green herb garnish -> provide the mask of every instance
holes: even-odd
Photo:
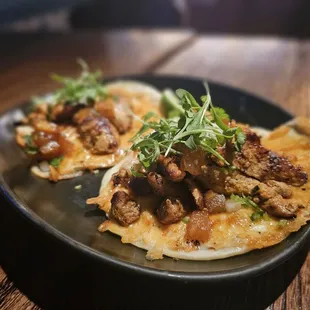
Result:
[[[221,109],[213,107],[208,86],[205,82],[207,95],[202,97],[204,100],[201,106],[189,92],[180,88],[176,92],[179,101],[178,116],[166,119],[162,118],[151,112],[146,115],[141,121],[143,125],[139,132],[130,140],[134,143],[131,149],[137,151],[139,160],[145,168],[149,168],[158,158],[163,153],[165,157],[170,154],[181,154],[178,145],[183,144],[192,150],[200,148],[209,154],[214,156],[226,165],[230,165],[217,150],[218,147],[223,146],[229,141],[235,144],[236,149],[240,149],[245,140],[245,136],[240,127],[231,128],[224,122],[229,119],[227,114]],[[145,134],[151,130],[151,133]]]
[[[59,166],[62,161],[64,157],[62,156],[54,158],[49,162],[50,165],[56,168]]]
[[[65,103],[66,104],[75,105],[79,104],[86,105],[93,104],[96,100],[106,98],[107,92],[105,86],[100,83],[101,73],[100,71],[92,72],[89,71],[89,68],[85,61],[79,59],[78,62],[81,65],[82,69],[80,76],[75,79],[73,78],[61,76],[56,74],[52,74],[51,78],[56,81],[63,85],[63,87],[57,90],[49,96],[45,97],[34,97],[33,100],[34,104],[46,103],[50,105],[61,104]]]
[[[258,211],[253,213],[252,214],[250,217],[253,222],[260,220],[261,220],[264,214],[264,211],[260,210],[262,211]]]
[[[254,214],[253,212],[250,217],[252,221],[257,221],[263,218],[266,219],[264,216],[265,213],[251,198],[244,195],[241,196],[232,194],[230,197],[233,201],[241,204],[242,206],[246,207],[250,207],[254,210]]]
[[[143,176],[145,175],[140,172],[136,170],[132,167],[131,166],[130,172],[131,170],[131,174],[135,177],[145,177]]]
[[[183,216],[182,222],[186,224],[189,222],[190,218],[189,216],[185,216],[184,218]]]
[[[25,145],[25,149],[24,147],[25,152],[29,155],[36,155],[38,153],[39,149],[39,147],[34,144],[33,140],[31,135],[24,135]]]
[[[285,227],[289,222],[289,221],[285,219],[281,219],[278,223],[278,227],[281,228]]]

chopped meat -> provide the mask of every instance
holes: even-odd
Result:
[[[270,181],[264,183],[250,177],[244,175],[237,171],[227,173],[223,173],[219,167],[214,165],[213,166],[209,165],[209,166],[204,167],[204,174],[196,178],[205,186],[206,189],[210,189],[218,193],[229,195],[233,194],[250,196],[254,197],[256,203],[262,204],[262,208],[272,215],[281,217],[285,212],[282,210],[289,210],[290,216],[297,213],[297,209],[289,200],[283,199],[291,196],[291,192],[288,186],[282,182]],[[280,206],[276,206],[278,202]],[[287,218],[287,215],[283,216]]]
[[[100,115],[92,108],[82,108],[84,109],[80,109],[79,111],[75,113],[73,119],[74,123],[78,125],[82,123],[87,117],[95,117]]]
[[[177,184],[172,182],[168,180],[160,174],[155,172],[149,172],[147,176],[147,179],[155,194],[161,196],[175,196],[173,197],[179,196],[183,196],[184,194],[184,188],[182,184]]]
[[[204,174],[196,178],[204,185],[205,189],[210,189],[215,192],[224,194],[228,195],[235,194],[243,194],[252,196],[258,194],[264,199],[268,199],[278,194],[279,194],[285,198],[289,198],[291,195],[291,191],[289,187],[284,183],[271,180],[267,181],[264,183],[259,181],[255,179],[244,175],[237,171],[231,172],[225,172],[219,167],[215,165],[204,166]]]
[[[144,196],[148,195],[152,193],[152,188],[149,183],[147,177],[143,177],[145,176],[141,177],[135,177],[131,178],[130,183],[130,185],[129,183],[131,189],[134,193],[136,195],[140,196]]]
[[[139,219],[140,215],[140,207],[134,200],[130,199],[129,195],[126,192],[122,191],[118,191],[113,194],[113,196],[111,200],[111,213],[116,220],[123,226],[127,226]]]
[[[158,161],[159,165],[159,169],[164,175],[166,177],[170,180],[174,182],[181,182],[184,178],[186,174],[183,170],[181,170],[179,165],[179,161],[177,157],[173,156],[166,157],[162,155],[160,155]]]
[[[267,150],[257,142],[256,134],[250,133],[245,144],[242,146],[242,151],[235,154],[235,158],[233,160],[233,165],[237,167],[241,171],[246,174],[261,181],[272,180],[281,181],[296,186],[300,186],[306,183],[308,178],[307,174],[301,170],[301,168],[293,166],[287,159],[279,156],[271,151]]]
[[[163,224],[170,224],[175,223],[179,221],[185,216],[186,212],[180,200],[178,199],[172,198],[169,198],[165,199],[157,210],[157,213],[159,221]]]
[[[221,146],[216,149],[219,154],[229,162],[232,162],[234,154],[235,148],[234,144],[230,142],[227,142],[225,146]],[[225,165],[224,161],[213,155],[210,156],[211,160],[221,167],[224,167]]]
[[[261,185],[261,182],[252,178],[243,175],[237,172],[236,172],[227,176],[224,182],[224,193],[229,194],[240,194],[251,195],[255,187]]]
[[[129,187],[130,179],[131,181],[131,176],[128,170],[124,168],[121,168],[117,173],[113,174],[112,179],[113,185],[115,186],[119,186],[119,185],[123,187],[128,188]]]
[[[155,194],[161,196],[165,196],[165,183],[167,183],[167,180],[161,175],[155,172],[149,172],[147,176],[147,179],[153,190]]]
[[[198,208],[198,209],[202,210],[204,207],[204,198],[202,193],[200,189],[194,180],[188,178],[186,179],[185,180],[186,185],[187,184],[190,191],[194,199],[195,203]]]
[[[27,117],[23,122],[23,123],[28,124],[32,124],[37,122],[38,121],[42,121],[46,120],[46,118],[45,114],[40,113],[36,112],[31,112],[33,113],[30,113]]]
[[[64,122],[71,121],[74,114],[83,107],[84,107],[84,105],[78,104],[65,104],[59,103],[61,104],[57,104],[51,107],[51,110],[49,114],[50,115],[50,119],[55,122]]]
[[[286,198],[290,198],[292,195],[292,191],[289,186],[285,183],[284,182],[280,182],[273,180],[269,180],[265,182],[269,187],[271,187],[279,194],[283,197]]]
[[[264,209],[267,213],[272,215],[278,217],[290,218],[295,216],[300,205],[297,203],[288,201],[279,195],[269,199],[261,205],[262,209]]]
[[[119,136],[117,131],[113,125],[105,118],[100,116],[87,116],[78,126],[78,130],[84,144],[92,153],[97,154],[106,154],[113,153],[117,150],[119,143]]]
[[[209,240],[211,231],[212,223],[209,217],[208,212],[207,210],[198,210],[192,212],[191,216],[186,228],[186,237],[189,241],[193,241],[197,240],[201,242],[206,242]]]
[[[34,123],[33,122],[33,126],[35,130],[36,131],[42,131],[46,133],[50,133],[52,134],[57,133],[55,134],[59,133],[59,128],[55,123],[49,122],[46,120],[39,120]]]
[[[124,133],[131,129],[132,125],[132,121],[133,119],[132,114],[127,104],[121,99],[119,97],[115,98],[110,97],[105,100],[100,102],[97,102],[94,107],[97,112],[101,115],[105,117],[116,127],[120,134]]]
[[[207,161],[207,157],[205,151],[200,148],[197,149],[189,152],[187,149],[183,150],[183,154],[181,158],[180,164],[180,168],[182,171],[186,171],[190,173],[191,175],[196,176],[201,174],[202,172],[202,166],[206,165]]]
[[[216,193],[211,190],[208,190],[204,195],[204,208],[206,208],[208,210],[209,214],[218,213],[225,211],[225,205],[226,199],[224,195]]]
[[[225,185],[225,181],[228,176],[226,172],[221,168],[216,165],[204,165],[206,166],[202,166],[202,168],[203,174],[200,175],[195,178],[202,184],[202,186],[206,189],[211,189],[216,192],[219,193],[226,193]]]

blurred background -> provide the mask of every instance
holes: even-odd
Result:
[[[310,0],[304,0],[183,0],[45,0],[0,0],[0,28],[2,32],[62,32],[73,31],[77,29],[109,29],[135,27],[144,28],[157,27],[168,28],[187,27],[206,33],[226,33],[260,35],[275,35],[302,38],[310,37]]]

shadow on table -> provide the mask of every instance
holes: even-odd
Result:
[[[124,270],[117,272],[93,259],[83,257],[75,250],[71,249],[66,245],[46,235],[20,216],[16,211],[9,207],[1,200],[0,233],[0,263],[10,279],[26,295],[34,302],[45,309],[113,309],[138,309],[142,308],[151,309],[181,309],[198,307],[208,309],[264,309],[276,300],[292,281],[301,267],[306,257],[308,248],[305,248],[288,261],[269,273],[244,281],[236,281],[232,283],[223,283],[219,285],[187,285],[183,283],[171,286],[171,283],[145,277],[138,278]]]

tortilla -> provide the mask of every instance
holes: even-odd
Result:
[[[72,178],[83,174],[83,171],[88,170],[92,171],[101,168],[107,168],[113,166],[125,156],[127,150],[131,145],[130,140],[141,127],[141,122],[134,118],[132,128],[127,132],[120,136],[120,145],[116,152],[111,154],[98,155],[92,154],[89,150],[84,147],[77,130],[75,126],[64,124],[59,125],[60,130],[65,137],[67,141],[71,142],[73,150],[71,156],[65,156],[57,168],[50,165],[46,162],[35,165],[31,167],[31,172],[38,177],[55,181]],[[120,95],[128,99],[131,109],[134,115],[141,117],[150,111],[154,111],[155,113],[159,113],[159,105],[161,94],[157,89],[144,83],[129,80],[127,81],[117,81],[106,85],[109,95]],[[32,133],[34,130],[30,125],[21,125],[16,128],[16,140],[19,145],[24,147],[26,142],[24,136]],[[44,169],[41,169],[43,165]]]
[[[207,242],[198,245],[185,239],[186,225],[183,221],[174,224],[166,225],[161,224],[154,213],[154,209],[158,203],[154,197],[137,197],[142,210],[140,218],[135,222],[127,227],[121,226],[111,218],[100,225],[99,232],[109,231],[120,236],[123,243],[129,243],[146,250],[148,259],[161,259],[164,255],[178,259],[195,260],[212,260],[230,257],[248,252],[255,249],[260,249],[274,245],[288,237],[290,233],[297,231],[310,220],[310,185],[308,181],[303,187],[291,187],[293,194],[292,199],[298,200],[306,207],[298,210],[296,218],[282,222],[278,218],[270,217],[263,218],[257,222],[253,222],[250,218],[252,211],[239,205],[234,205],[226,199],[226,212],[209,215],[212,225],[211,236]],[[297,118],[291,123],[281,126],[268,134],[264,133],[262,141],[263,146],[289,158],[293,164],[301,166],[306,173],[310,174],[310,120],[302,118]],[[111,206],[111,198],[117,189],[111,181],[112,176],[122,168],[129,168],[137,161],[135,153],[129,153],[121,162],[106,173],[102,181],[99,196],[88,200],[89,204],[98,204],[100,209],[104,210],[108,217]]]

